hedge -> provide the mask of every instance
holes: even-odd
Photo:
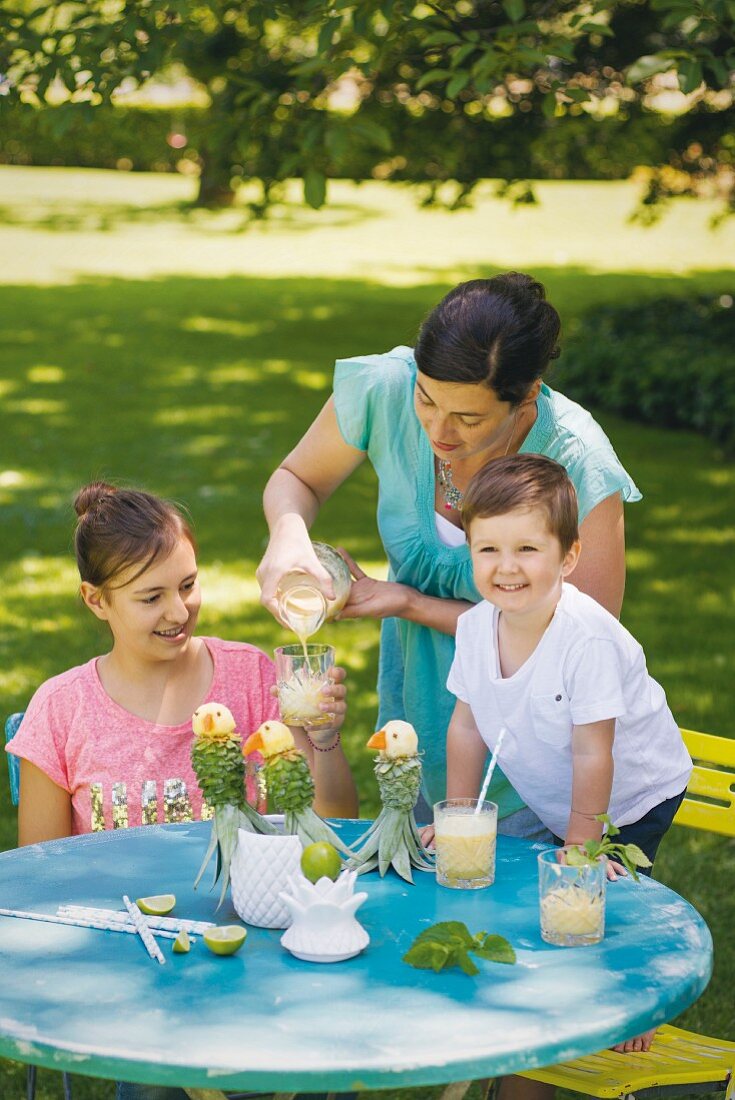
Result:
[[[702,296],[692,299],[673,297],[652,299],[633,306],[600,307],[582,317],[571,331],[551,382],[568,396],[586,405],[616,413],[629,419],[668,428],[687,428],[700,432],[731,454],[735,448],[735,373],[732,356],[735,345],[735,305],[729,292],[714,296]]]

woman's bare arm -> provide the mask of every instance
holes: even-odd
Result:
[[[345,443],[338,426],[333,398],[331,396],[317,417],[299,442],[268,481],[263,498],[264,509],[270,532],[269,545],[256,573],[261,589],[261,603],[274,614],[276,610],[275,591],[279,580],[286,573],[295,569],[305,570],[318,579],[328,597],[333,595],[331,577],[315,556],[307,533],[322,505],[365,459],[366,453]]]
[[[470,602],[429,596],[407,585],[389,581],[382,581],[368,576],[342,548],[341,553],[349,566],[354,580],[348,601],[339,615],[338,619],[359,618],[376,618],[397,617],[412,621],[450,635],[455,635],[459,616],[474,605]]]
[[[619,493],[614,493],[594,507],[580,525],[582,548],[578,563],[567,579],[578,588],[592,597],[618,619],[622,607],[625,585],[625,543],[623,502]]]

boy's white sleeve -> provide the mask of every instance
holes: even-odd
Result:
[[[620,650],[611,640],[598,638],[587,638],[569,656],[565,677],[565,685],[569,695],[571,716],[575,726],[621,717],[626,713],[624,682],[626,671]]]
[[[448,690],[460,700],[469,704],[468,692],[465,683],[462,658],[467,642],[466,631],[462,624],[461,615],[457,625],[455,653],[446,684]]]

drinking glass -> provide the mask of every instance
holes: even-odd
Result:
[[[434,817],[436,860],[436,876],[438,884],[455,889],[479,889],[490,885],[494,882],[497,824],[497,807],[496,803],[467,798],[453,798],[434,804]]]
[[[276,647],[275,660],[279,707],[282,721],[287,724],[315,729],[332,725],[335,720],[335,712],[323,712],[319,706],[324,700],[321,689],[330,683],[329,671],[334,665],[334,647],[323,644],[311,643],[304,646],[295,644]]]
[[[582,946],[599,942],[604,937],[605,905],[607,874],[607,856],[602,856],[593,862],[579,866],[567,862],[568,847],[558,847],[541,852],[538,857],[539,879],[540,923],[542,940],[558,946]]]

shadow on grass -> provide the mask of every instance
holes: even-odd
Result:
[[[49,200],[41,204],[21,201],[0,205],[0,225],[57,233],[82,232],[111,232],[125,226],[151,226],[158,230],[167,224],[171,227],[180,226],[207,235],[223,231],[243,233],[257,226],[260,232],[267,232],[270,227],[277,231],[302,234],[332,228],[354,228],[367,221],[383,216],[383,211],[362,204],[332,202],[328,209],[311,218],[303,205],[290,202],[278,203],[263,212],[257,204],[242,201],[229,208],[213,209],[199,206],[191,200],[144,204],[104,201],[96,194],[80,193],[78,198]]]

